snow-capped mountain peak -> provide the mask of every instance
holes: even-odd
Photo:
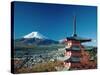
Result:
[[[38,32],[32,32],[24,36],[24,38],[37,38],[42,39],[47,38]]]

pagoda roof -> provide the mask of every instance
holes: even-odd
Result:
[[[66,50],[80,51],[81,50],[79,46],[73,46],[70,48],[66,48]],[[94,48],[92,47],[84,46],[84,49],[87,50],[92,50]]]
[[[82,42],[90,42],[91,40],[91,39],[79,37],[77,36],[73,36],[71,37],[67,37],[67,40],[72,40]]]
[[[64,61],[66,62],[80,62],[80,57],[72,57],[67,60]]]
[[[69,37],[67,37],[67,40],[71,40],[78,41],[82,43],[83,42],[90,42],[91,40],[92,39],[88,39],[77,36],[76,29],[76,16],[74,14],[73,19],[73,36]]]

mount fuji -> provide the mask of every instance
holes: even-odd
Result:
[[[58,44],[60,42],[50,39],[49,39],[40,33],[38,32],[32,32],[28,34],[19,39],[16,39],[15,41],[15,45],[47,45],[54,44]]]
[[[45,39],[47,38],[38,32],[32,32],[28,34],[23,37],[24,38],[36,38],[41,39]]]

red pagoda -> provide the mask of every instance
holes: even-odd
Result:
[[[64,68],[71,70],[69,69],[73,70],[74,69],[87,69],[85,68],[89,69],[87,68],[91,67],[90,62],[90,54],[84,50],[86,50],[86,47],[81,44],[83,43],[92,41],[90,40],[92,39],[88,39],[82,38],[78,36],[77,37],[76,30],[76,16],[74,16],[73,25],[73,35],[71,37],[67,37],[64,42],[65,42],[66,45],[64,55],[66,58],[65,60],[64,58]]]

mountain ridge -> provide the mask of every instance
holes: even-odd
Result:
[[[16,45],[17,44],[21,43],[19,44],[28,45],[45,45],[58,44],[60,42],[50,39],[49,39],[40,33],[38,32],[32,32],[26,35],[21,38],[15,40]]]

